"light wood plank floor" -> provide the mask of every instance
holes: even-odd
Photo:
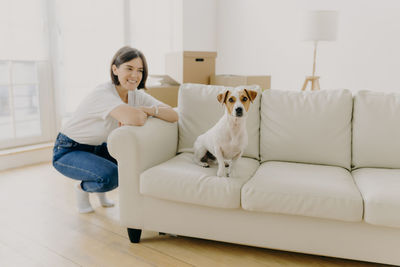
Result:
[[[118,224],[118,206],[110,208],[102,208],[94,197],[92,203],[95,209],[95,213],[81,215],[76,212],[73,187],[74,181],[64,177],[55,170],[50,164],[46,163],[0,172],[0,266],[137,266],[321,266],[378,266],[376,264],[264,249],[186,237],[160,236],[154,232],[143,231],[141,243],[137,244],[130,244],[125,228]],[[108,194],[113,200],[118,201],[118,189]]]

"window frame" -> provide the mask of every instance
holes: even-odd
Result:
[[[54,100],[53,93],[51,89],[51,69],[48,61],[24,60],[0,60],[2,62],[8,63],[8,69],[10,74],[8,80],[8,84],[2,84],[8,86],[9,92],[10,112],[11,112],[14,137],[0,140],[0,150],[41,143],[49,142],[53,140],[56,134],[54,104]],[[34,63],[36,68],[36,73],[37,81],[31,84],[37,85],[38,91],[38,105],[40,117],[40,124],[41,134],[36,136],[16,137],[16,122],[14,114],[14,106],[13,99],[15,83],[12,80],[12,65],[15,63],[22,63]]]

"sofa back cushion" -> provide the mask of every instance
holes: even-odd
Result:
[[[202,134],[215,125],[225,112],[225,107],[217,99],[218,94],[225,92],[228,89],[233,89],[233,87],[217,86],[213,85],[191,84],[182,84],[179,90],[178,101],[179,122],[178,123],[179,135],[178,152],[193,152],[193,144],[197,137]],[[261,94],[259,86],[255,85],[251,86],[240,86],[244,88],[257,91],[258,95],[249,108],[247,120],[248,145],[243,154],[243,156],[259,159],[259,133],[260,115],[259,111]]]
[[[353,131],[353,153],[352,164],[356,167],[371,167],[394,168],[400,168],[400,94],[379,92],[361,91],[355,95],[354,100]]]
[[[346,90],[328,90],[300,92],[296,91],[268,90],[263,93],[261,104],[260,147],[261,161],[263,162],[273,160],[282,161],[308,163],[340,166],[349,169],[351,164],[351,130],[352,108],[352,95],[350,91]]]

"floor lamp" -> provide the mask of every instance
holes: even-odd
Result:
[[[313,41],[314,45],[313,61],[313,65],[312,76],[307,76],[303,85],[302,90],[306,90],[308,84],[311,83],[311,90],[320,90],[319,80],[320,76],[315,76],[316,66],[316,61],[318,42],[321,41],[332,41],[336,40],[337,33],[338,15],[338,11],[333,11],[317,10],[315,11],[309,11],[306,16],[305,34],[304,39],[306,41]]]

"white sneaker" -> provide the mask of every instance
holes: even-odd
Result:
[[[75,185],[75,190],[77,201],[77,206],[79,213],[87,213],[94,212],[94,210],[91,205],[89,199],[89,193],[83,190],[80,183],[79,183]]]
[[[113,207],[115,204],[113,200],[109,199],[106,197],[106,193],[96,193],[102,206],[105,207]]]

